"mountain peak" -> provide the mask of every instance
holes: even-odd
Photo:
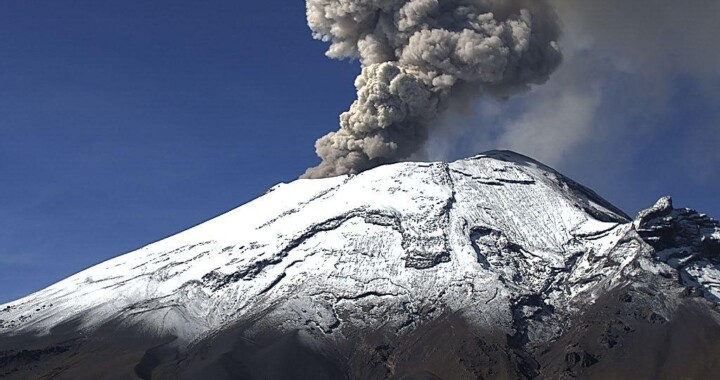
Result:
[[[348,260],[350,267],[364,265],[365,257],[374,257],[408,278],[405,286],[412,287],[419,270],[434,268],[449,279],[460,276],[476,276],[478,270],[488,270],[490,266],[474,239],[506,241],[512,249],[534,256],[550,267],[563,268],[574,252],[569,245],[578,235],[610,230],[629,220],[626,215],[591,191],[537,161],[509,151],[493,151],[450,163],[401,163],[379,167],[356,175],[316,180],[301,180],[276,186],[263,196],[225,214],[176,235],[84,271],[29,297],[9,304],[10,317],[3,318],[6,329],[47,331],[58,324],[81,315],[84,327],[91,328],[132,310],[129,318],[153,331],[167,331],[189,339],[222,326],[240,316],[226,310],[245,310],[246,314],[263,310],[278,299],[298,291],[292,283],[317,281],[309,274],[327,265],[318,263],[298,272],[295,268],[317,256],[327,256],[325,262],[343,261],[345,252],[361,252]],[[373,269],[371,276],[355,284],[338,268],[332,292],[354,296],[346,288],[395,276],[383,268]],[[368,291],[380,293],[400,290],[387,284],[375,288],[362,285]],[[511,271],[534,270],[520,266]]]
[[[481,153],[469,159],[471,159],[483,157],[487,157],[508,162],[512,162],[522,164],[526,164],[530,163],[536,166],[544,167],[549,170],[553,170],[545,165],[529,157],[511,150],[490,150]]]

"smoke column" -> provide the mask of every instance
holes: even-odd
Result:
[[[357,98],[347,111],[340,116],[340,129],[321,138],[316,143],[316,151],[322,162],[316,167],[308,169],[303,178],[318,178],[357,173],[373,167],[406,159],[423,147],[435,118],[450,101],[486,95],[502,99],[528,89],[530,85],[544,83],[561,62],[561,55],[556,42],[561,31],[553,8],[544,0],[306,0],[307,20],[315,38],[331,43],[326,56],[337,59],[358,58],[363,70],[356,80]]]

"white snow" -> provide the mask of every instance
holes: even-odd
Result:
[[[621,268],[598,265],[594,260],[632,261],[642,250],[635,241],[618,243],[633,228],[624,216],[569,188],[567,180],[547,167],[508,152],[494,152],[451,163],[403,163],[383,166],[357,175],[318,180],[302,180],[275,186],[263,196],[236,209],[176,235],[98,265],[22,299],[0,306],[0,333],[47,332],[53,327],[81,315],[84,328],[92,329],[114,319],[141,326],[151,333],[170,332],[190,341],[240,319],[267,314],[262,323],[290,328],[313,325],[328,334],[338,333],[344,324],[408,328],[407,317],[428,318],[447,309],[462,311],[479,325],[506,326],[511,319],[509,303],[512,296],[548,289],[548,302],[564,307],[580,302],[591,302],[600,287],[614,286]],[[421,309],[428,304],[437,305],[435,312]]]

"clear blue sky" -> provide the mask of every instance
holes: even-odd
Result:
[[[316,138],[337,128],[338,115],[354,100],[353,80],[359,70],[358,63],[331,61],[324,56],[325,44],[313,40],[305,23],[303,1],[269,0],[258,2],[215,0],[203,1],[7,0],[0,3],[0,302],[10,301],[40,289],[92,265],[180,231],[255,198],[276,183],[290,181],[317,162],[313,147]],[[622,135],[622,145],[612,138],[585,138],[551,164],[632,214],[666,194],[675,195],[677,204],[696,208],[720,217],[719,186],[715,140],[694,135],[693,124],[704,124],[718,116],[716,93],[709,94],[696,76],[677,72],[662,91],[672,103],[664,112],[646,112],[645,107],[656,109],[652,99],[634,102],[632,110],[617,105],[629,101],[620,95],[629,93],[622,73],[613,72],[600,90],[604,95],[594,109],[608,119],[631,120],[637,127]],[[494,144],[458,145],[443,155],[453,159],[474,153],[475,147]],[[700,156],[698,165],[687,166],[679,157],[693,151],[696,142]],[[533,94],[506,107],[529,107]],[[661,124],[661,132],[646,132],[641,126],[651,123]],[[497,115],[493,121],[480,114],[482,122],[508,122]]]

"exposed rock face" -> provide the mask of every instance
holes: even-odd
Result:
[[[451,163],[407,163],[385,166],[357,175],[318,180],[303,180],[277,186],[261,198],[185,232],[87,270],[31,296],[0,307],[0,373],[16,377],[58,376],[69,378],[106,376],[152,378],[291,378],[326,379],[602,378],[672,377],[711,378],[720,372],[712,355],[720,351],[720,225],[706,216],[688,209],[674,209],[668,197],[633,220],[588,189],[537,162],[511,152],[494,152]]]
[[[720,227],[718,222],[705,215],[690,209],[673,209],[671,197],[663,197],[653,207],[640,213],[635,222],[636,229],[644,241],[654,248],[656,258],[677,270],[681,277],[681,282],[690,288],[685,291],[690,295],[701,295],[716,302],[720,301],[720,279],[718,269],[720,265]]]

